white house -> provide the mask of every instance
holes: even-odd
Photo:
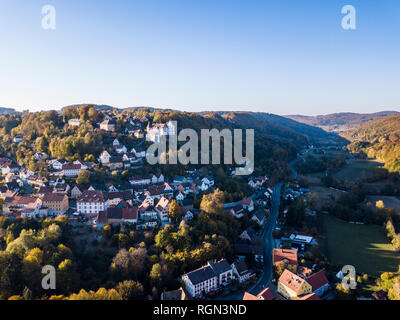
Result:
[[[243,208],[249,211],[250,212],[252,212],[254,209],[254,203],[252,199],[247,197],[245,197],[242,201]]]
[[[102,191],[84,191],[82,195],[77,199],[77,211],[82,214],[89,217],[93,218],[97,216],[100,211],[104,211],[108,209],[109,205],[109,201],[103,193]]]
[[[156,142],[160,142],[160,140],[162,136],[175,135],[177,129],[175,125],[172,121],[170,121],[166,124],[158,124],[160,123],[154,124],[151,128],[148,124],[146,131],[147,129],[146,139],[149,141]]]
[[[81,123],[80,119],[71,119],[68,121],[68,125],[72,127],[76,127],[80,126]]]
[[[87,170],[88,168],[88,167],[85,162],[84,162],[80,160],[76,160],[72,163],[74,164],[78,164],[81,165],[81,169],[83,170]]]
[[[164,178],[163,174],[161,174],[157,177],[158,176],[154,174],[150,174],[151,179],[151,183],[156,184],[156,183],[160,183],[164,182]]]
[[[116,147],[115,150],[117,153],[122,154],[120,153],[125,153],[127,152],[127,148],[123,145],[122,146],[120,145]]]
[[[114,148],[120,146],[120,143],[118,139],[116,138],[115,140],[114,138],[113,145]]]
[[[188,293],[193,297],[198,297],[213,290],[217,290],[221,285],[225,284],[229,284],[232,280],[232,268],[226,260],[222,260],[218,262],[209,261],[207,265],[183,275],[182,279],[185,283],[185,287]]]
[[[34,172],[28,169],[23,169],[25,170],[21,170],[19,173],[20,178],[24,181],[26,181],[29,177],[34,175]]]
[[[80,164],[67,164],[69,163],[62,165],[62,172],[63,176],[68,177],[76,177],[82,169]]]
[[[16,136],[13,138],[13,142],[15,143],[19,143],[23,141],[23,137],[21,136]]]
[[[110,163],[111,155],[105,150],[100,154],[99,161],[103,164],[108,164]]]
[[[169,220],[168,214],[170,203],[169,199],[162,197],[159,201],[155,207],[155,209],[157,212],[161,221],[164,222],[168,222]]]
[[[137,147],[138,148],[132,148],[131,152],[134,153],[137,158],[145,158],[146,156],[146,150],[141,149]]]
[[[248,281],[250,278],[255,276],[256,274],[248,269],[244,259],[240,259],[236,261],[231,265],[232,267],[233,274],[234,276],[240,283]]]
[[[202,192],[203,190],[203,192],[207,190],[214,185],[214,179],[211,177],[204,177],[201,181],[201,183],[200,188]]]
[[[180,191],[176,194],[175,199],[178,201],[183,201],[185,198],[184,194]]]
[[[47,155],[46,153],[41,152],[37,152],[36,154],[35,152],[34,158],[36,161],[45,160],[46,160],[48,156]]]
[[[52,165],[53,169],[58,170],[62,170],[62,166],[68,162],[64,159],[55,159],[53,160],[52,161]]]
[[[72,188],[71,193],[71,198],[75,199],[80,197],[83,193],[85,189],[83,186],[79,185],[76,185]]]

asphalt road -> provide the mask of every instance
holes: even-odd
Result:
[[[272,253],[275,246],[275,242],[272,235],[272,231],[275,229],[280,208],[281,190],[283,182],[279,182],[281,183],[276,184],[273,191],[272,201],[270,213],[267,222],[264,227],[262,236],[264,243],[264,268],[262,274],[256,283],[249,291],[250,293],[255,295],[257,294],[267,287],[269,287],[273,278],[273,268]],[[296,159],[289,163],[289,167],[295,180],[297,177],[297,173],[293,166],[300,159],[299,155]]]
[[[281,188],[283,184],[281,181],[280,183],[276,184],[273,191],[272,202],[270,213],[267,221],[263,229],[262,238],[264,242],[264,268],[262,274],[255,285],[248,291],[255,295],[257,294],[265,288],[269,286],[273,276],[272,265],[272,254],[275,243],[273,238],[272,233],[276,225],[277,220],[279,213],[280,204]]]

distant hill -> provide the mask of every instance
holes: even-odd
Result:
[[[302,123],[318,127],[326,131],[331,132],[340,133],[348,131],[352,131],[358,128],[367,122],[376,120],[385,117],[389,115],[399,113],[395,111],[384,111],[382,112],[372,113],[368,114],[350,113],[337,113],[325,115],[310,116],[296,115],[289,115],[285,117]]]
[[[351,132],[345,134],[346,138],[353,142],[348,147],[350,151],[359,153],[360,151],[370,158],[375,158],[384,162],[386,168],[392,171],[400,172],[400,114],[394,114],[366,123],[359,128]]]
[[[0,115],[13,114],[18,112],[15,109],[11,108],[6,108],[0,107]]]
[[[323,145],[335,143],[345,143],[345,140],[333,133],[328,133],[320,128],[299,122],[280,116],[268,113],[254,112],[217,112],[221,117],[228,120],[237,126],[244,128],[253,128],[270,136],[282,138],[289,140],[297,145],[303,145],[303,146],[312,144]]]
[[[80,108],[83,106],[87,105],[91,105],[95,107],[97,109],[103,111],[109,111],[118,110],[120,111],[121,109],[107,105],[86,104],[75,104],[77,105],[72,105],[63,107],[61,108],[61,112],[63,112],[67,109],[75,109]]]

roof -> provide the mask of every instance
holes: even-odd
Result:
[[[42,198],[43,201],[50,202],[59,202],[64,200],[66,196],[66,194],[54,193],[45,193]]]
[[[98,223],[108,223],[108,220],[112,219],[113,220],[133,220],[137,219],[138,215],[138,209],[136,208],[120,208],[116,207],[114,208],[110,208],[106,210],[108,211],[103,211],[99,213],[97,220]]]
[[[313,291],[314,291],[320,288],[329,283],[329,282],[324,273],[322,269],[318,272],[313,274],[307,278],[307,282],[311,285]]]
[[[275,297],[271,289],[269,288],[267,288],[263,290],[256,296],[260,299],[265,300],[274,300],[275,298]]]
[[[118,199],[116,198],[125,199],[131,199],[132,197],[132,193],[128,190],[124,190],[126,191],[109,192],[108,195],[108,199]]]
[[[234,265],[236,269],[240,276],[241,275],[248,273],[248,268],[246,264],[244,259],[240,259],[236,261],[235,260]]]
[[[299,266],[298,270],[297,271],[298,275],[305,277],[307,277],[311,275],[312,274],[312,270],[309,268],[303,266]]]
[[[81,169],[81,164],[63,164],[62,166],[62,170],[77,170]]]
[[[106,119],[102,121],[101,124],[116,124],[116,123],[115,119]]]
[[[287,260],[289,263],[290,264],[297,264],[297,251],[292,249],[282,249],[274,248],[273,251],[273,261],[274,263],[279,262],[283,260]]]
[[[156,206],[156,209],[163,210],[164,210],[169,206],[170,202],[167,198],[163,197],[162,197],[159,201]]]
[[[27,205],[31,203],[33,203],[37,201],[37,198],[28,197],[22,196],[14,196],[12,197],[6,197],[4,201],[4,203],[7,203],[11,205]]]
[[[224,273],[230,270],[231,270],[231,266],[229,264],[226,259],[224,259],[218,262],[210,261],[208,263],[217,275]]]
[[[249,205],[254,201],[250,198],[246,197],[244,199],[243,197],[242,203],[245,205]]]
[[[245,292],[242,300],[260,300],[259,298],[247,292]]]
[[[106,200],[106,199],[102,191],[96,190],[97,191],[92,191],[86,190],[88,191],[84,191],[81,196],[77,199],[77,202],[105,202]]]
[[[200,268],[190,272],[186,274],[189,279],[193,285],[196,285],[214,277],[216,277],[216,276],[213,270],[210,266],[207,266]]]
[[[263,255],[264,252],[263,247],[264,246],[258,245],[250,245],[246,243],[241,243],[239,242],[234,244],[234,250],[235,254],[244,254]]]
[[[287,269],[286,268],[279,279],[280,284],[281,283],[292,290],[297,293],[300,289],[305,282],[306,284],[306,280],[298,276]]]
[[[255,218],[256,216],[258,220],[261,221],[264,217],[265,219],[266,215],[265,212],[261,209],[257,210],[254,214]]]
[[[321,300],[319,296],[317,294],[313,293],[310,293],[312,294],[308,294],[300,297],[295,297],[294,300]]]
[[[110,163],[122,163],[123,161],[123,160],[122,156],[111,156],[110,161],[109,159]]]

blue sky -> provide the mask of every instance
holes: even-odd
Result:
[[[327,0],[263,0],[230,1],[220,0],[158,0],[112,0],[0,0],[0,106],[31,110],[56,109],[62,106],[79,103],[107,104],[119,107],[146,106],[165,107],[190,111],[215,110],[245,110],[269,112],[279,114],[323,114],[346,111],[359,112],[374,112],[384,110],[400,110],[400,0],[349,0],[345,1]],[[341,26],[341,8],[349,3],[357,9],[357,30],[344,30]],[[56,30],[43,30],[41,9],[48,3],[56,8]]]

